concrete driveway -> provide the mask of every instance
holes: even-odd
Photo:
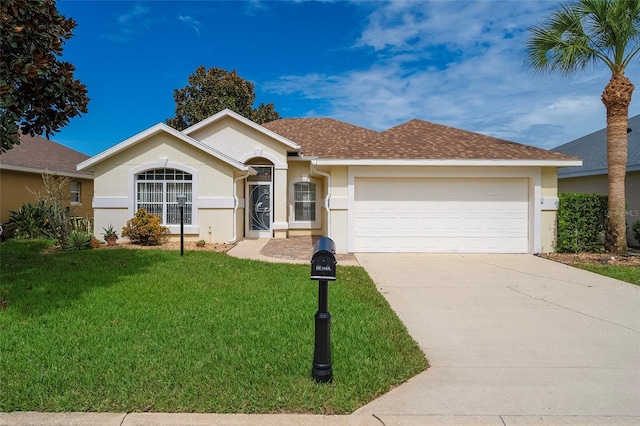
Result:
[[[428,357],[431,368],[359,410],[354,414],[411,418],[417,416],[471,416],[477,420],[487,416],[499,416],[502,424],[543,423],[551,419],[553,423],[640,424],[640,288],[632,285],[529,255],[357,254],[358,261],[367,271]]]

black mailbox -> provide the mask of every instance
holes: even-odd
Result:
[[[316,242],[311,260],[311,280],[331,281],[336,280],[336,271],[335,244],[329,237],[322,237]]]

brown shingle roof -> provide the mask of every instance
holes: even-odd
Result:
[[[78,172],[76,168],[77,164],[89,158],[89,156],[62,145],[39,136],[22,135],[20,138],[20,144],[15,146],[10,150],[4,153],[0,154],[0,166],[10,166],[47,171],[54,173],[69,174],[85,174],[90,177],[93,173],[82,172]]]
[[[572,156],[446,126],[415,119],[382,132],[378,132],[331,119],[323,118],[286,118],[263,124],[264,127],[301,145],[301,153],[306,156],[316,156],[327,159],[447,159],[528,160],[576,160]]]
[[[328,118],[286,118],[263,124],[266,128],[300,145],[302,154],[306,156],[319,156],[323,158],[354,158],[353,153],[359,150],[366,150],[378,136],[378,132]]]

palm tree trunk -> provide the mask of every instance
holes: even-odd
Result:
[[[628,112],[634,86],[624,75],[614,74],[602,93],[602,101],[606,108],[607,114],[607,153],[609,188],[608,201],[608,225],[605,240],[605,249],[609,252],[617,254],[627,254],[626,227],[626,213],[625,182],[627,158],[627,143]]]

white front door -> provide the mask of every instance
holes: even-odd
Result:
[[[249,182],[247,192],[248,195],[247,200],[248,205],[246,209],[247,213],[247,238],[272,238],[271,226],[272,220],[272,184],[269,182]]]

